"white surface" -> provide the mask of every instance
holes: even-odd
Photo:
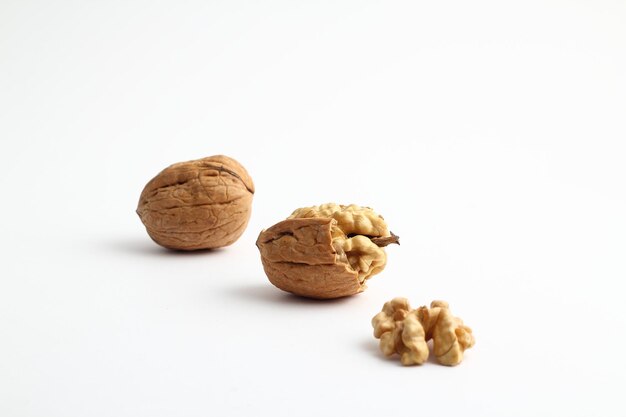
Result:
[[[626,3],[621,1],[441,2],[160,2],[146,1],[58,2],[6,1],[0,2],[0,236],[0,416],[305,416],[338,415],[623,416],[625,376],[626,179]],[[331,201],[370,205],[384,215],[403,246],[389,248],[389,265],[360,296],[324,303],[293,298],[272,287],[265,278],[254,242],[260,230],[286,217],[294,208]],[[142,185],[167,164],[219,153],[234,156],[248,168],[257,185],[252,221],[243,237],[232,247],[211,253],[178,254],[162,250],[150,241],[134,211]],[[416,306],[441,297],[473,328],[478,342],[459,367],[447,368],[431,363],[407,369],[380,356],[368,322],[388,298],[406,295]]]

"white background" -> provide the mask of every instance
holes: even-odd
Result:
[[[626,280],[626,4],[622,1],[252,1],[0,1],[0,416],[314,416],[329,415],[624,416]],[[362,295],[330,302],[307,301],[280,292],[266,280],[254,242],[261,229],[282,220],[296,207],[329,202],[367,204],[383,214],[403,245],[388,248],[389,264]],[[221,153],[233,156],[247,167],[257,186],[250,226],[235,245],[219,251],[184,254],[163,250],[150,240],[134,212],[143,184],[170,163]],[[432,362],[408,368],[380,356],[369,320],[393,296],[407,296],[415,307],[442,298],[473,328],[477,341],[460,366],[451,369]]]

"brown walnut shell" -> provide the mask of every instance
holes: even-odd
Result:
[[[227,246],[235,242],[245,230],[250,217],[254,186],[251,178],[243,166],[233,159],[222,155],[218,155],[201,159],[173,164],[156,175],[143,189],[138,203],[137,212],[149,235],[156,243],[167,248],[181,250],[211,249]]]
[[[332,299],[357,294],[366,288],[365,281],[381,271],[386,263],[386,254],[383,247],[391,243],[398,243],[398,237],[389,232],[383,219],[370,209],[357,206],[340,206],[332,203],[324,205],[296,210],[289,218],[261,232],[256,243],[260,251],[264,270],[271,283],[282,290],[306,297],[320,299]]]

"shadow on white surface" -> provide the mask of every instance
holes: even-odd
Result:
[[[99,242],[98,246],[108,252],[121,253],[129,255],[172,257],[185,257],[206,256],[223,255],[223,248],[188,251],[167,249],[147,239],[121,239],[110,239]]]
[[[234,286],[226,290],[226,295],[238,299],[239,301],[252,302],[273,305],[308,306],[319,306],[319,308],[330,307],[344,304],[350,301],[348,297],[331,300],[318,300],[302,297],[289,293],[283,291],[269,284],[260,285]]]
[[[370,338],[364,339],[360,342],[358,347],[367,354],[372,357],[373,357],[381,362],[384,362],[390,365],[394,365],[393,364],[401,366],[398,356],[387,357],[383,354],[379,348],[378,344],[378,340],[372,337],[368,337]]]

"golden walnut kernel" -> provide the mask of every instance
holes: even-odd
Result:
[[[383,247],[391,243],[398,243],[398,237],[390,233],[383,218],[370,208],[353,205],[339,205],[331,203],[318,206],[298,209],[287,219],[261,232],[257,240],[264,269],[271,283],[282,290],[310,298],[327,299],[352,295],[361,292],[366,288],[365,281],[384,269],[386,262],[386,254]]]
[[[251,178],[243,166],[233,159],[226,156],[219,155],[196,160],[174,164],[164,169],[145,186],[139,200],[137,212],[149,235],[156,243],[167,248],[182,250],[211,249],[230,245],[238,239],[246,228],[250,216],[254,186]]]
[[[462,320],[452,315],[446,302],[442,301],[432,301],[430,308],[423,306],[412,311],[406,298],[395,298],[384,304],[382,311],[373,318],[374,336],[380,339],[380,350],[387,356],[391,356],[395,353],[399,354],[403,365],[423,364],[427,360],[429,352],[427,342],[432,338],[435,357],[440,364],[451,366],[459,364],[462,360],[464,351],[474,345],[475,341],[471,328],[464,325]]]

